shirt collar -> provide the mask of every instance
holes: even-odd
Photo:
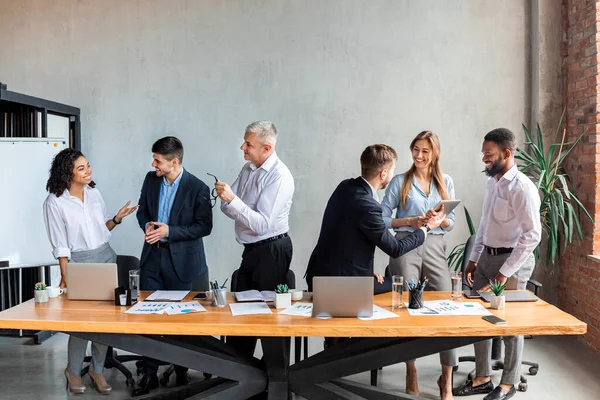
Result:
[[[505,180],[511,181],[516,177],[518,170],[517,164],[515,163],[500,179],[499,181],[503,179],[507,179]]]
[[[380,201],[379,200],[376,190],[373,187],[365,178],[361,176],[362,179],[368,184],[372,191],[372,196],[376,201]]]
[[[278,159],[276,152],[272,152],[274,153],[266,159],[260,167],[266,171],[268,171],[273,168],[273,167]],[[259,168],[253,163],[250,163],[249,165],[250,169],[254,171],[255,170]]]
[[[182,177],[184,172],[184,168],[182,166],[182,169],[180,173],[176,179],[174,181],[172,185],[169,185],[169,184],[166,179],[166,177],[163,177],[163,179],[162,184],[166,186],[174,186],[172,187],[178,186],[180,181]]]

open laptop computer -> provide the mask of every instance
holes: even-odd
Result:
[[[521,290],[519,291],[504,291],[505,301],[508,302],[534,302],[538,300],[538,297],[531,292],[526,290]],[[478,292],[482,300],[486,302],[490,302],[492,292]]]
[[[373,277],[337,277],[317,276],[313,278],[313,317],[321,318],[334,317],[371,317],[373,314]]]
[[[114,301],[115,294],[115,290],[118,286],[117,263],[67,263],[66,272],[67,296],[69,300],[101,300]]]

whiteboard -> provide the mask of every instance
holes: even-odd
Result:
[[[8,260],[11,264],[26,264],[45,265],[56,264],[46,232],[43,216],[43,203],[48,194],[45,189],[49,173],[50,166],[54,155],[66,147],[65,141],[46,141],[0,142],[0,159],[2,163],[0,169],[0,182],[2,189],[0,193],[0,210],[2,217],[3,227],[0,231],[0,260]]]

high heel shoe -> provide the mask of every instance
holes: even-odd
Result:
[[[112,390],[112,388],[106,381],[103,375],[103,374],[94,373],[91,369],[88,373],[92,382],[92,384],[100,394],[105,395],[110,394]]]
[[[81,377],[76,377],[69,373],[68,368],[64,370],[64,373],[67,381],[66,386],[66,387],[69,391],[70,392],[76,394],[80,394],[85,392],[85,386],[82,381]]]

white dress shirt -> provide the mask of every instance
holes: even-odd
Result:
[[[53,194],[49,194],[43,204],[44,219],[48,236],[53,250],[54,258],[65,257],[71,258],[71,252],[90,250],[98,248],[109,241],[111,234],[105,223],[113,217],[107,213],[105,202],[102,198],[99,191],[86,185],[84,189],[84,201],[70,194],[66,189],[60,197]]]
[[[473,250],[470,257],[470,261],[477,262],[485,246],[496,248],[513,248],[512,252],[500,269],[500,273],[507,277],[511,277],[529,257],[541,240],[540,201],[538,190],[531,180],[514,165],[498,181],[494,176],[488,179],[484,197],[482,215]]]
[[[222,200],[221,210],[229,217],[235,221],[235,228],[236,240],[242,244],[254,243],[289,231],[289,216],[294,190],[294,180],[289,170],[274,152],[259,168],[251,162],[246,163],[231,188],[237,196],[228,204]]]

